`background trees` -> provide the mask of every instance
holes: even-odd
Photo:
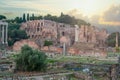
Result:
[[[116,33],[111,33],[108,37],[106,41],[106,42],[108,46],[115,47],[116,39]],[[120,32],[119,35],[118,40],[119,38],[118,42],[120,46]]]
[[[49,46],[54,44],[53,43],[52,41],[45,40],[44,42],[44,46],[48,46],[49,51],[50,50]]]
[[[16,17],[14,20],[15,23],[22,23],[23,22],[22,17]]]
[[[58,16],[53,16],[49,14],[45,15],[44,18],[46,20],[50,20],[58,22],[63,23],[74,25],[76,25],[76,24],[80,26],[80,25],[87,24],[85,25],[90,25],[90,23],[85,22],[85,21],[80,19],[76,19],[76,18],[66,14],[61,13],[61,15],[57,17]]]
[[[21,50],[20,54],[18,54],[15,60],[16,64],[16,66],[17,70],[24,71],[44,71],[47,67],[47,57],[44,52],[41,52],[37,50],[35,50],[30,47],[26,45],[22,47]]]
[[[6,16],[2,15],[0,15],[0,20],[5,19],[6,19]]]
[[[44,46],[48,46],[53,45],[53,42],[51,41],[45,40],[44,42]]]
[[[20,24],[16,23],[9,23],[8,32],[8,46],[12,46],[16,41],[18,41],[22,39],[27,39],[28,37],[25,31],[23,30],[18,29],[20,28]]]
[[[27,21],[29,21],[30,20],[29,13],[27,13]]]
[[[26,17],[24,12],[23,17],[23,22],[26,22]]]
[[[69,24],[73,25],[77,25],[76,24],[80,26],[84,24],[90,25],[88,23],[83,20],[79,19],[77,19],[66,14],[61,13],[61,15],[59,16],[54,16],[50,14],[45,15],[45,16],[40,15],[38,16],[33,15],[35,14],[29,15],[29,14],[28,12],[26,16],[25,12],[22,17],[17,16],[17,17],[13,19],[9,19],[5,20],[9,23],[8,32],[8,37],[9,35],[8,41],[8,45],[11,46],[17,41],[21,40],[22,39],[27,39],[28,38],[26,32],[22,30],[19,29],[22,22],[25,22],[31,20],[38,20],[42,19],[56,21],[57,22]],[[5,19],[7,18],[3,15],[0,15],[0,21],[1,19]],[[50,43],[46,41],[45,44],[47,47],[46,42],[48,44]]]
[[[51,20],[57,22],[69,24],[73,25],[77,25],[76,24],[80,26],[81,25],[85,25],[83,24],[88,25],[90,25],[90,23],[88,23],[85,21],[81,19],[76,19],[76,18],[66,14],[61,13],[61,15],[59,16],[54,16],[50,14],[45,15],[45,16],[40,15],[38,16],[33,15],[35,14],[29,15],[29,13],[25,14],[25,12],[22,17],[18,17],[18,15],[14,20],[14,22],[19,23],[25,22],[31,20],[41,20],[39,19]],[[27,15],[27,16],[26,17],[26,15]]]

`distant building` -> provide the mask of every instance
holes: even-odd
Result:
[[[75,43],[73,42],[84,42],[93,43],[100,44],[104,45],[106,39],[108,35],[106,30],[102,29],[104,30],[99,30],[93,26],[82,25],[81,27],[77,26],[77,25],[75,26],[67,24],[54,22],[55,21],[45,20],[34,20],[32,21],[27,21],[26,23],[22,23],[21,28],[22,29],[26,31],[28,36],[30,36],[31,39],[40,40],[38,41],[50,40],[55,41],[53,42],[57,44],[59,43],[63,43],[61,42],[60,41],[61,37],[65,36],[66,37],[68,41],[68,45],[71,46],[73,44]]]
[[[3,21],[0,21],[0,44],[3,45],[4,44],[5,46],[8,42],[7,40],[8,38],[8,23]]]
[[[99,51],[101,53],[100,49],[101,51],[104,47],[105,49],[105,42],[108,36],[108,34],[106,30],[104,29],[100,30],[94,27],[95,26],[81,25],[82,26],[74,25],[76,26],[62,23],[54,22],[56,21],[46,20],[31,20],[33,21],[28,21],[24,23],[22,23],[22,24],[20,28],[20,29],[25,30],[27,34],[30,38],[31,39],[33,40],[42,48],[44,44],[44,41],[47,40],[53,41],[53,46],[58,47],[63,49],[63,42],[65,42],[66,52],[67,50],[70,54],[72,52],[76,54],[81,53],[79,54],[83,53],[82,54],[90,52],[90,50],[92,54],[93,53],[93,55]],[[93,52],[92,52],[93,50],[97,52]],[[86,50],[87,52],[85,52]]]
[[[89,43],[97,44],[95,45],[99,47],[104,47],[105,46],[105,42],[108,36],[108,34],[106,30],[105,29],[99,30],[93,26],[82,25],[79,29],[79,27],[75,27],[78,29],[74,29],[77,31],[75,31],[76,35],[75,34],[75,39],[77,39],[76,42]]]
[[[47,40],[52,40],[54,43],[54,45],[58,45],[59,44],[63,42],[60,42],[60,38],[63,36],[67,37],[68,41],[69,39],[68,46],[69,46],[73,44],[74,43],[74,39],[75,35],[74,36],[75,31],[74,28],[75,30],[74,26],[68,24],[53,22],[55,21],[45,20],[35,20],[31,21],[27,21],[26,23],[22,23],[21,28],[21,29],[26,31],[27,35],[31,38],[29,39],[34,39],[36,42],[42,46],[43,46],[44,41]]]

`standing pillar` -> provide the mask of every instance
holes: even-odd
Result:
[[[75,42],[78,42],[79,32],[79,26],[77,25],[75,25]]]
[[[45,20],[43,16],[43,23],[42,28],[45,24]]]
[[[66,55],[66,46],[64,41],[63,46],[63,55]]]
[[[2,44],[4,44],[4,25],[2,25]]]
[[[116,49],[118,46],[118,32],[116,32]]]
[[[6,40],[5,42],[7,45],[8,41],[7,42],[8,35],[8,25],[6,25]]]
[[[64,36],[60,38],[60,42],[63,47],[62,50],[63,55],[66,55],[66,45],[68,41],[66,37]]]

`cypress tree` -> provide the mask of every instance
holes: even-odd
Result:
[[[29,13],[27,13],[27,21],[29,21],[30,20]]]
[[[35,18],[33,13],[32,16],[32,20],[36,19]]]
[[[26,17],[24,12],[23,17],[23,22],[26,22]]]

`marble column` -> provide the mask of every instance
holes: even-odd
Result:
[[[79,34],[79,26],[77,25],[75,25],[75,42],[78,42],[79,38],[78,40]]]
[[[6,25],[6,40],[5,42],[7,45],[8,41],[7,43],[8,33],[8,25]]]
[[[2,44],[4,44],[4,25],[2,25]]]
[[[0,44],[2,40],[2,26],[0,24]]]
[[[63,55],[66,55],[66,46],[64,41],[63,46]]]
[[[116,32],[116,47],[118,47],[118,32]]]

